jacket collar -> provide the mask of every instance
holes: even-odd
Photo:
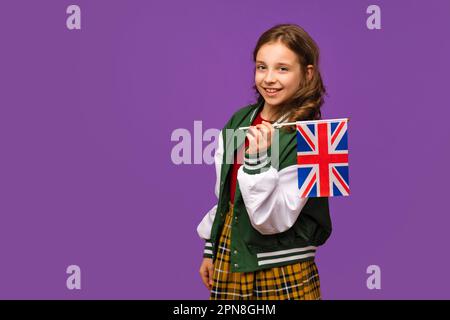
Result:
[[[253,122],[257,114],[263,109],[265,101],[263,98],[261,101],[257,103],[255,108],[252,113],[249,120],[248,127]],[[288,117],[288,113],[285,113],[279,117],[273,124],[276,124],[286,122]]]

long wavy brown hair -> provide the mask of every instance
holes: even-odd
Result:
[[[301,68],[301,72],[302,82],[294,95],[289,100],[284,102],[277,110],[274,114],[277,120],[281,115],[288,114],[287,119],[290,122],[304,120],[314,120],[321,119],[321,111],[320,109],[324,102],[324,95],[326,95],[326,90],[321,77],[319,66],[319,49],[316,43],[306,31],[301,27],[295,24],[278,24],[264,32],[260,37],[253,52],[253,61],[256,62],[257,53],[263,45],[280,41],[297,55]],[[314,65],[313,74],[310,81],[308,81],[307,74],[307,65]],[[257,89],[256,83],[252,88],[255,90],[258,103],[262,103],[264,99]],[[295,126],[285,126],[281,129],[290,132],[295,131]]]

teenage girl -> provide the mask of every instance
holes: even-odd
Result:
[[[198,226],[197,231],[200,237],[206,241],[200,272],[204,285],[210,290],[210,299],[321,299],[318,269],[314,260],[316,248],[324,243],[331,234],[331,221],[329,215],[328,198],[299,198],[296,156],[296,134],[295,125],[276,128],[275,123],[320,119],[325,90],[319,69],[319,49],[315,42],[304,29],[294,24],[275,25],[261,35],[253,52],[255,67],[254,88],[257,95],[257,102],[236,111],[222,130],[215,156],[217,180],[215,190],[218,202],[204,217]],[[226,133],[244,126],[249,126],[245,134],[245,143],[235,149],[229,146],[230,136]],[[275,130],[279,130],[277,164],[275,165],[271,154]],[[231,165],[227,165],[225,158],[231,154],[235,161]]]

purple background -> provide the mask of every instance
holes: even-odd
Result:
[[[304,27],[321,47],[321,71],[329,94],[323,109],[323,118],[350,117],[349,130],[351,196],[329,199],[334,228],[331,238],[318,252],[317,260],[324,299],[450,298],[450,260],[447,246],[450,219],[448,205],[450,146],[448,78],[450,66],[450,1],[195,1],[12,1],[0,3],[0,148],[0,298],[76,298],[208,299],[209,295],[198,274],[203,246],[195,227],[216,201],[213,190],[215,175],[213,165],[174,165],[171,158],[173,130],[186,127],[193,135],[194,120],[203,120],[203,130],[222,127],[236,109],[253,102],[253,68],[251,53],[260,33],[278,23],[296,23]],[[66,7],[74,2],[82,8],[82,31],[71,31],[66,28]],[[74,264],[82,267],[82,290],[66,289],[66,266]],[[381,6],[382,30],[368,30],[366,9],[371,3]],[[366,267],[373,264],[381,266],[381,291],[366,288]]]

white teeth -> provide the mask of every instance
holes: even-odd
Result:
[[[268,92],[272,93],[278,91],[282,89],[266,89],[268,88],[264,89]]]

